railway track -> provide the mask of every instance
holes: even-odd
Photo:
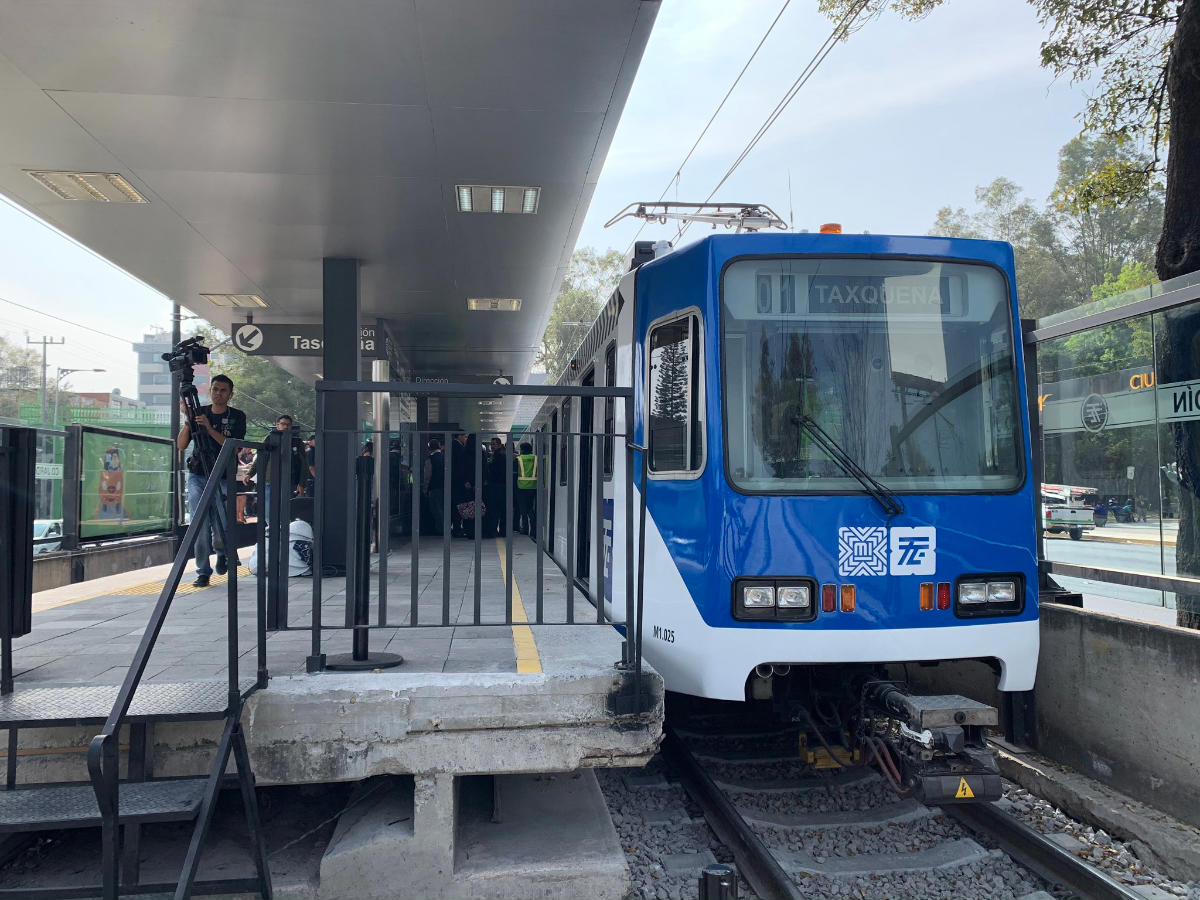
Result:
[[[992,804],[953,805],[938,810],[895,795],[872,769],[861,768],[819,778],[805,774],[784,753],[795,732],[722,733],[720,729],[690,730],[668,726],[662,751],[687,793],[701,809],[710,828],[732,853],[741,877],[761,900],[810,897],[839,884],[870,900],[872,886],[885,895],[932,896],[934,887],[965,897],[1044,897],[1029,872],[1063,892],[1091,900],[1144,900],[1143,896],[1090,865]]]

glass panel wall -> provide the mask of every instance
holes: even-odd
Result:
[[[1039,514],[1047,559],[1099,568],[1200,578],[1200,288],[1193,303],[1038,344],[1038,407],[1041,413],[1044,474]],[[1084,593],[1088,607],[1200,628],[1200,598],[1054,575],[1064,587]],[[1144,299],[1145,289],[1105,303],[1110,309]],[[1157,296],[1165,288],[1198,287],[1192,280],[1183,279],[1149,292]],[[1055,318],[1068,321],[1077,316],[1063,313]],[[1044,319],[1038,327],[1054,324]]]

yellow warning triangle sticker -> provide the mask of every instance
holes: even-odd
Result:
[[[955,796],[956,799],[973,799],[975,795],[964,777],[960,779],[960,784]]]

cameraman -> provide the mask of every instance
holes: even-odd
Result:
[[[195,419],[196,433],[192,433],[191,423],[185,423],[177,438],[177,447],[182,453],[194,439],[196,445],[188,460],[188,502],[194,519],[209,474],[203,461],[204,455],[214,462],[226,438],[244,439],[246,432],[246,417],[244,412],[228,405],[235,386],[229,377],[222,374],[212,378],[209,386],[210,404],[200,407]],[[215,547],[217,554],[216,571],[219,576],[232,567],[235,578],[238,564],[236,548],[231,548],[232,566],[228,564],[223,539],[226,485],[222,478],[213,507],[199,529],[194,548],[197,576],[192,586],[207,587],[213,570],[209,564],[209,557]],[[182,410],[185,418],[187,414],[185,406]]]

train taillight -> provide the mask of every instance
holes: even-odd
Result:
[[[822,597],[821,604],[822,612],[831,613],[836,610],[836,586],[833,584],[824,584],[822,587]]]
[[[921,583],[919,591],[919,606],[922,611],[932,610],[934,607],[934,599],[935,587],[933,583]]]
[[[841,586],[841,612],[854,612],[855,608],[855,586],[852,584],[846,584]]]

